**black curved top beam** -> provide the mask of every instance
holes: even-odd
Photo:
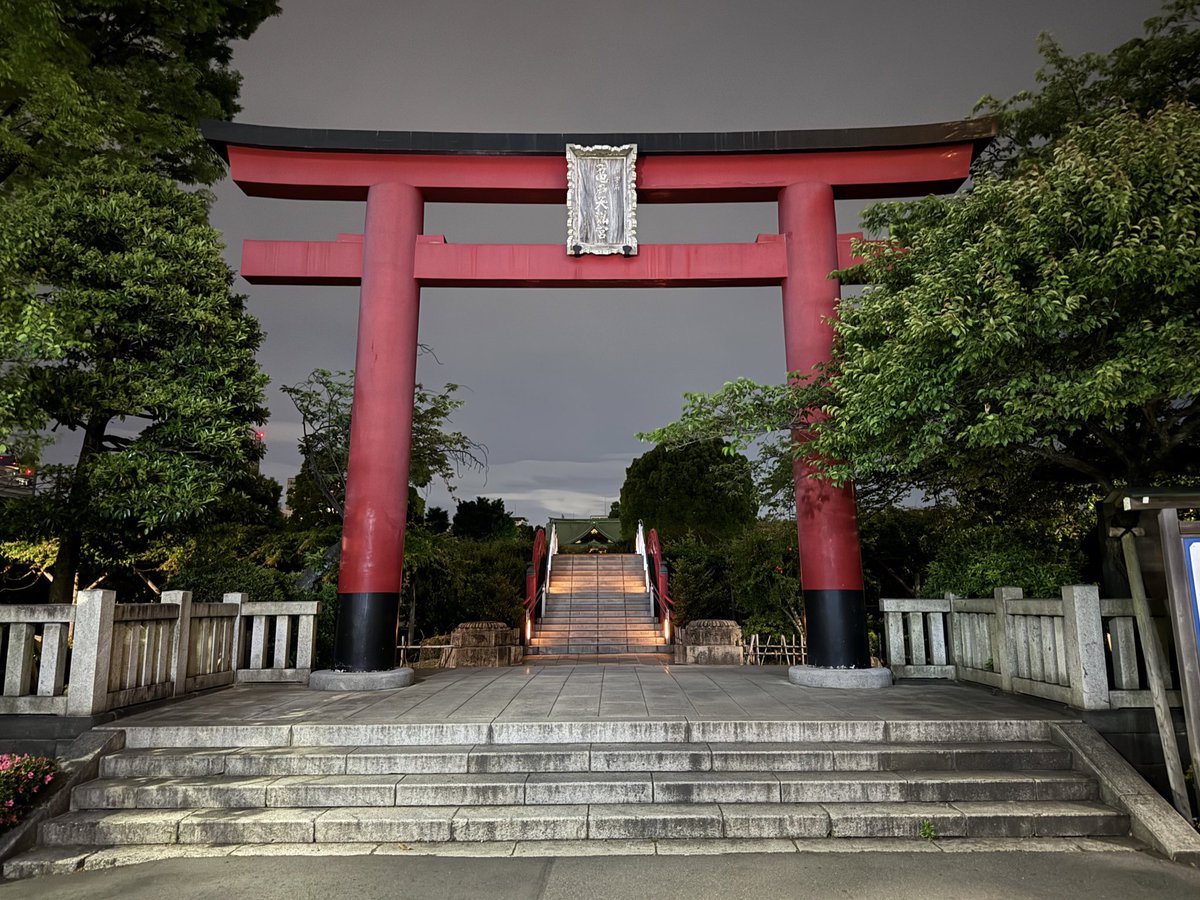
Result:
[[[639,155],[672,154],[770,153],[882,149],[972,142],[975,156],[997,136],[997,119],[988,117],[933,124],[866,128],[773,131],[593,134],[583,133],[490,133],[381,131],[291,128],[212,120],[201,122],[203,136],[227,160],[227,146],[314,151],[457,155],[562,155],[567,142],[584,145],[637,143]]]

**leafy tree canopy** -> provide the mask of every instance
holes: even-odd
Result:
[[[66,168],[99,153],[110,153],[183,183],[211,183],[223,175],[223,164],[194,127],[201,118],[230,119],[236,112],[241,77],[229,67],[233,41],[248,38],[262,21],[280,11],[274,0],[0,0],[0,184],[12,177],[35,177]]]
[[[1047,38],[1041,92],[983,106],[1003,115],[1007,141],[967,194],[874,206],[864,214],[864,226],[888,240],[863,248],[868,261],[849,274],[868,285],[863,295],[842,302],[832,363],[817,373],[793,373],[793,383],[773,387],[735,381],[713,395],[688,395],[682,419],[646,437],[675,445],[711,437],[731,437],[740,448],[766,432],[782,436],[786,447],[791,428],[816,434],[805,450],[829,459],[826,475],[902,493],[917,486],[928,493],[1000,487],[1013,469],[1042,483],[1091,485],[1095,489],[1185,476],[1196,471],[1198,370],[1189,364],[1199,332],[1200,116],[1190,99],[1197,89],[1197,2],[1178,0],[1149,24],[1146,38],[1124,44],[1110,55],[1069,59]],[[793,410],[820,410],[813,418]]]
[[[707,440],[676,447],[658,446],[639,457],[627,468],[619,499],[622,536],[627,540],[632,539],[641,520],[647,528],[654,527],[664,540],[677,539],[691,532],[704,541],[733,534],[756,520],[758,505],[749,462],[744,456],[726,451],[728,447],[721,441]]]
[[[317,369],[303,382],[280,389],[292,399],[302,418],[304,432],[299,447],[305,461],[296,483],[306,514],[313,513],[318,519],[331,514],[340,520],[343,514],[349,451],[351,412],[354,387],[354,372]],[[460,385],[446,384],[441,391],[430,391],[418,383],[415,390],[409,479],[411,487],[424,488],[438,478],[448,485],[463,467],[481,469],[486,467],[486,448],[459,431],[446,430],[450,415],[464,404],[455,395]],[[316,498],[304,494],[313,488],[324,501],[314,507],[309,503]]]
[[[50,182],[35,183],[0,206],[0,271],[29,274],[0,281],[0,357],[8,361],[0,372],[0,435],[43,433],[47,427],[79,434],[81,443],[75,466],[42,467],[43,490],[29,508],[41,512],[43,533],[60,537],[53,599],[68,601],[83,537],[120,529],[143,535],[198,519],[233,494],[259,492],[255,462],[262,450],[251,429],[264,418],[262,375],[254,358],[262,333],[231,288],[232,274],[222,259],[220,237],[207,223],[209,196],[183,191],[167,179],[104,160],[92,160]],[[53,321],[65,353],[39,360],[23,339],[19,323],[30,307]]]
[[[1171,102],[1200,103],[1200,0],[1167,0],[1161,14],[1146,21],[1143,36],[1129,40],[1107,54],[1087,53],[1070,57],[1049,33],[1038,36],[1038,49],[1045,63],[1036,74],[1037,91],[1023,91],[1004,101],[985,95],[976,106],[976,111],[995,116],[1000,120],[1000,137],[980,157],[978,169],[1010,174],[1023,159],[1047,156],[1054,144],[1073,126],[1086,123],[1115,109],[1123,108],[1144,114]]]
[[[516,536],[517,532],[515,520],[505,507],[504,501],[500,498],[479,497],[471,501],[458,501],[451,525],[451,531],[454,536],[482,541]]]

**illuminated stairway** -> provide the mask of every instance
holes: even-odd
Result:
[[[537,654],[599,654],[667,652],[668,648],[651,611],[651,600],[645,586],[643,559],[640,554],[556,554],[553,558],[544,614],[537,622],[526,652]]]

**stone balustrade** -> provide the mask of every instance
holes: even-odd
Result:
[[[1027,599],[1020,588],[996,588],[993,598],[971,599],[948,595],[942,599],[881,599],[889,666],[897,677],[941,678],[973,682],[1064,703],[1080,709],[1108,709],[1152,706],[1150,693],[1138,664],[1138,637],[1131,599],[1101,599],[1094,585],[1063,586],[1061,598]],[[1172,702],[1178,704],[1178,692],[1168,692]],[[1168,623],[1155,620],[1160,629]]]
[[[0,696],[0,714],[26,714],[83,716],[240,682],[257,681],[306,683],[313,664],[317,602],[252,602],[246,593],[228,593],[220,603],[193,603],[190,591],[165,591],[159,603],[117,604],[114,591],[80,591],[76,604],[0,606],[0,657],[4,664],[3,692]]]

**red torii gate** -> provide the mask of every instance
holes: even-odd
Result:
[[[984,119],[930,125],[869,129],[733,133],[599,134],[492,134],[305,130],[208,121],[203,134],[230,164],[232,178],[247,195],[289,199],[366,201],[364,235],[339,235],[336,241],[245,241],[241,275],[255,284],[361,285],[355,382],[334,668],[354,673],[393,669],[401,583],[421,286],[650,287],[781,285],[787,370],[805,372],[829,358],[839,285],[826,276],[850,262],[849,236],[836,233],[835,200],[901,197],[953,191],[968,177],[971,162],[995,134],[995,121]],[[637,196],[646,203],[777,202],[780,234],[762,235],[753,243],[670,245],[640,244],[635,256],[571,256],[562,245],[457,245],[421,232],[425,202],[566,203],[565,145],[637,144]],[[799,458],[794,465],[798,536],[811,665],[861,669],[869,666],[854,490],[809,477],[811,464]]]

